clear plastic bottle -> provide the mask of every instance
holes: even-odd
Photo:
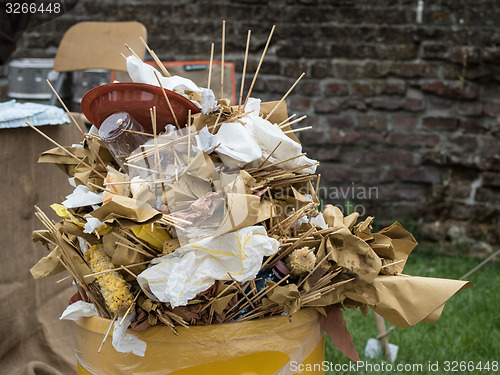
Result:
[[[141,133],[144,133],[144,129],[131,115],[126,112],[117,112],[107,117],[102,123],[99,129],[99,135],[104,142],[106,144],[118,163],[122,168],[127,170],[124,165],[126,158],[136,149],[151,138],[142,134],[127,132],[129,130]]]

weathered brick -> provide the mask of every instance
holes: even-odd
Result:
[[[476,190],[475,199],[480,202],[484,202],[490,204],[500,203],[500,192],[498,189],[487,187],[481,187]]]
[[[440,170],[435,168],[428,167],[422,168],[413,168],[409,167],[403,168],[395,167],[390,169],[387,173],[387,178],[391,180],[399,180],[405,182],[413,182],[431,184],[436,184],[440,182],[442,174]]]
[[[473,63],[479,63],[479,49],[475,47],[469,46],[456,46],[450,48],[449,54],[449,58],[451,62],[462,64],[465,62],[466,64]]]
[[[424,110],[425,108],[426,101],[424,99],[406,98],[402,105],[402,108],[408,111],[413,112],[419,112]]]
[[[451,139],[452,140],[450,141],[462,150],[466,152],[472,152],[476,150],[477,150],[478,144],[477,137],[473,136],[465,135],[460,135],[462,136],[458,136]]]
[[[500,173],[488,172],[484,172],[483,175],[483,186],[500,187]]]
[[[360,69],[360,65],[355,63],[335,63],[335,67],[337,72],[336,76],[343,79],[356,78],[361,76]]]
[[[500,115],[500,102],[486,102],[484,105],[484,113],[489,116],[495,117]]]
[[[339,159],[340,152],[341,148],[339,147],[330,147],[326,148],[322,148],[317,151],[316,156],[320,161],[338,161]]]
[[[308,81],[303,81],[301,82],[296,86],[294,90],[301,94],[311,96],[316,96],[320,94],[320,85],[319,81],[318,81],[306,80]]]
[[[291,110],[296,111],[302,111],[307,110],[311,108],[312,101],[310,98],[298,96],[294,96],[289,99],[289,106]]]
[[[384,115],[374,116],[369,115],[363,116],[364,115],[359,115],[358,117],[357,115],[358,128],[360,129],[364,129],[381,131],[386,130],[387,126],[387,119]]]
[[[333,117],[331,116],[327,118],[327,122],[330,128],[335,129],[346,129],[353,128],[354,126],[354,122],[351,116],[345,116],[339,117],[337,116]]]
[[[354,93],[363,96],[370,96],[374,94],[375,94],[375,88],[373,84],[366,82],[354,82],[351,87]]]
[[[406,85],[405,81],[402,80],[388,79],[385,86],[382,91],[381,94],[394,95],[398,95],[403,96],[406,92]]]
[[[370,104],[372,108],[383,110],[394,111],[400,108],[401,108],[402,104],[399,101],[395,100],[383,99],[385,100],[379,99],[378,99],[371,101],[371,103]]]
[[[483,133],[485,130],[482,125],[482,122],[478,120],[460,120],[459,123],[459,127],[465,131],[469,133]]]
[[[398,130],[400,129],[409,130],[413,130],[417,128],[417,119],[409,116],[408,115],[404,116],[398,116],[392,116],[390,121],[389,122],[392,126],[394,128]]]
[[[446,44],[440,43],[424,43],[422,46],[422,58],[425,59],[446,59],[448,56],[448,47]]]
[[[348,94],[348,88],[347,84],[342,82],[336,81],[328,81],[324,86],[323,90],[323,94],[327,96],[344,96]]]
[[[355,109],[360,111],[364,111],[368,108],[364,100],[355,98],[345,100],[342,104],[342,109]]]
[[[318,113],[324,114],[325,113],[339,113],[340,111],[340,107],[338,103],[334,101],[326,99],[318,99],[314,101],[313,107],[315,112]]]
[[[288,77],[298,77],[304,72],[306,73],[306,77],[309,73],[309,68],[307,64],[299,62],[293,61],[292,62],[288,62],[284,63],[283,74]],[[249,70],[249,71],[253,71],[256,69],[251,69],[253,70]]]
[[[370,143],[383,143],[383,137],[380,133],[366,132],[361,132],[345,130],[330,130],[330,136],[331,142],[335,144],[339,144]]]
[[[415,44],[396,44],[398,45],[390,44],[377,44],[375,51],[377,59],[401,60],[405,60],[414,59],[417,55],[417,50]]]
[[[430,130],[437,130],[452,131],[456,129],[458,125],[458,121],[456,118],[444,117],[424,117],[423,120],[423,126]]]
[[[483,104],[479,102],[461,102],[457,103],[457,112],[459,115],[470,116],[479,116],[482,114],[483,110]]]
[[[430,92],[436,95],[443,96],[447,96],[456,98],[475,99],[478,95],[478,89],[477,85],[473,84],[469,84],[462,85],[461,83],[453,82],[433,81],[428,82],[424,82],[421,87],[424,92]]]
[[[400,165],[414,165],[414,158],[412,153],[407,151],[387,150],[382,150],[374,153],[374,151],[365,153],[365,157],[364,159],[367,164],[372,164],[388,165],[396,163]]]
[[[430,135],[410,133],[391,133],[387,138],[387,142],[390,144],[404,146],[409,146],[420,147],[424,146],[428,147],[432,147],[436,145],[440,142],[439,136],[435,135]]]
[[[301,131],[300,138],[301,142],[306,145],[325,145],[330,143],[330,141],[329,132],[324,132],[316,130],[312,129],[314,130],[310,130],[302,132]]]
[[[482,155],[486,155],[488,156],[490,155],[495,156],[500,156],[500,140],[491,138],[486,138],[484,139],[483,140],[482,151]]]
[[[313,78],[320,78],[331,77],[332,75],[332,65],[327,61],[316,61],[312,66],[311,70],[311,74]]]

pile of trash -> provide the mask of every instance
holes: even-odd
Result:
[[[161,98],[175,121],[164,123],[155,108],[141,108],[141,102],[131,111],[125,106],[91,128],[82,143],[66,147],[59,146],[43,153],[38,162],[55,164],[67,175],[74,190],[62,203],[50,206],[62,220],[55,224],[38,207],[36,214],[47,228],[33,232],[33,240],[44,244],[49,252],[30,270],[35,280],[67,271],[78,289],[63,317],[70,320],[97,314],[131,330],[143,330],[156,325],[169,326],[174,334],[178,327],[239,322],[279,315],[291,316],[304,308],[316,309],[323,317],[322,325],[335,341],[346,329],[337,323],[342,308],[359,308],[364,315],[370,308],[397,326],[408,327],[422,321],[434,321],[439,317],[445,301],[458,291],[470,285],[466,282],[407,276],[403,271],[409,255],[418,242],[397,222],[375,234],[372,230],[372,216],[359,221],[358,212],[345,216],[338,207],[322,204],[318,194],[319,177],[316,173],[318,162],[307,157],[292,128],[285,101],[263,103],[254,97],[232,107],[227,99],[216,100],[212,90],[200,87],[185,78],[165,76],[150,65],[130,55],[127,60],[131,77],[140,90],[156,85],[169,94]],[[178,97],[189,100],[191,107],[172,107]],[[137,121],[139,110],[150,122]],[[107,91],[123,83],[112,83]]]

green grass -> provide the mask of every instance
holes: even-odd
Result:
[[[411,328],[397,329],[389,335],[389,342],[400,347],[394,367],[398,364],[424,364],[424,371],[392,372],[359,371],[335,372],[335,374],[373,374],[377,373],[412,374],[498,374],[500,371],[469,371],[448,372],[444,371],[445,361],[474,361],[477,365],[478,361],[500,361],[500,261],[489,263],[467,278],[476,286],[456,294],[448,301],[440,318],[434,323],[421,323]],[[481,262],[481,258],[449,257],[435,253],[422,253],[418,248],[411,254],[403,273],[410,275],[443,278],[459,278]],[[347,309],[344,314],[347,326],[354,338],[354,343],[362,361],[381,364],[385,362],[380,359],[370,359],[364,356],[364,349],[368,338],[375,338],[377,334],[372,311],[365,320],[359,310]],[[327,342],[325,360],[334,363],[350,363],[332,344],[327,337]],[[426,367],[429,361],[433,363],[439,361],[440,370],[436,372],[428,371]],[[387,327],[391,326],[387,321]]]

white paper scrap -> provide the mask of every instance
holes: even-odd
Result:
[[[62,314],[59,320],[77,320],[83,317],[99,316],[94,304],[86,302],[80,300],[68,306]]]
[[[103,203],[103,193],[96,193],[92,192],[89,188],[84,185],[79,185],[74,189],[73,193],[69,194],[66,198],[67,199],[61,203],[67,208],[74,208],[94,205]]]
[[[160,87],[156,75],[158,76],[164,89],[172,90],[182,90],[199,92],[200,88],[192,81],[186,78],[178,76],[164,77],[157,69],[150,65],[143,62],[135,56],[129,56],[127,59],[127,68],[129,75],[133,82],[144,83]]]
[[[146,349],[146,343],[135,336],[126,332],[128,327],[135,317],[135,311],[133,311],[127,315],[121,326],[119,324],[121,320],[120,316],[115,322],[113,332],[112,344],[117,351],[123,353],[132,353],[138,356],[144,357]]]
[[[217,280],[230,280],[228,273],[239,282],[245,282],[255,278],[261,267],[264,256],[269,256],[277,252],[279,245],[278,241],[267,236],[265,229],[261,226],[251,226],[213,238],[209,237],[203,239],[198,242],[188,244],[179,248],[172,253],[151,261],[157,263],[139,274],[137,280],[143,291],[147,284],[152,293],[161,301],[168,303],[173,307],[187,305],[188,301],[207,289]]]

